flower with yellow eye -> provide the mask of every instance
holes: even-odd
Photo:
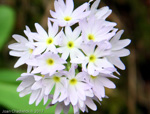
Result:
[[[38,42],[33,43],[36,47],[34,51],[33,52],[34,55],[38,55],[44,52],[48,52],[49,51],[55,53],[57,53],[56,45],[60,44],[58,43],[61,42],[60,38],[61,32],[58,33],[58,25],[55,23],[52,25],[50,21],[48,21],[48,34],[37,22],[35,25],[37,32],[38,33],[32,33],[34,36],[34,40]]]
[[[70,68],[69,72],[66,73],[66,75],[68,78],[68,86],[67,90],[68,94],[68,101],[70,101],[72,105],[76,105],[79,101],[80,98],[81,100],[85,101],[87,96],[93,97],[93,96],[92,92],[91,94],[89,94],[91,89],[91,86],[87,83],[86,83],[84,79],[85,77],[85,73],[83,72],[81,72],[76,75],[75,72],[75,64],[72,64],[71,68]]]
[[[83,40],[82,39],[80,36],[81,32],[81,29],[78,27],[74,29],[74,30],[73,32],[71,28],[67,26],[66,28],[65,26],[65,35],[63,35],[62,39],[62,43],[60,43],[60,47],[58,48],[58,52],[62,53],[62,57],[65,61],[69,56],[70,54],[70,59],[72,60],[74,58],[78,57],[82,57],[83,55],[83,54],[80,49],[80,47],[82,43]]]
[[[85,54],[85,56],[83,57],[76,58],[71,61],[71,63],[83,64],[82,65],[83,70],[87,72],[91,75],[96,75],[100,72],[104,72],[107,73],[111,72],[113,69],[115,72],[115,69],[113,65],[106,59],[106,55],[109,55],[110,53],[108,49],[108,47],[110,47],[109,43],[101,42],[100,41],[99,45],[97,45],[94,43],[88,44],[87,46],[87,44],[82,46],[82,49]],[[111,71],[110,70],[111,68]]]
[[[100,42],[105,40],[107,41],[111,39],[115,34],[117,29],[116,29],[113,27],[117,24],[112,24],[107,22],[106,20],[99,19],[99,20],[95,18],[97,17],[92,16],[94,17],[90,17],[87,21],[86,19],[79,22],[79,24],[81,28],[82,32],[82,36],[84,40],[85,43],[88,43],[92,41],[93,42]]]
[[[27,61],[27,64],[32,66],[36,66],[35,67],[31,73],[38,73],[45,74],[54,75],[52,74],[56,73],[56,71],[63,70],[65,67],[63,64],[67,62],[65,61],[56,54],[50,53],[52,52],[48,52],[46,53],[45,53],[33,59]]]
[[[50,13],[53,18],[50,18],[51,21],[56,22],[60,25],[58,26],[62,26],[62,27],[66,26],[70,26],[78,22],[88,16],[90,12],[85,10],[87,9],[85,8],[87,8],[89,4],[87,3],[85,3],[77,8],[77,9],[74,10],[74,4],[73,0],[66,0],[66,5],[63,0],[55,0],[54,5],[55,5],[54,9],[55,7],[55,12],[50,10]]]

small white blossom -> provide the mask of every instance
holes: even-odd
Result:
[[[63,70],[65,67],[63,64],[67,62],[65,61],[56,54],[50,53],[52,52],[48,52],[46,53],[45,53],[33,59],[27,61],[27,64],[30,65],[35,66],[34,70],[30,73],[35,73],[48,74],[49,72],[49,75],[53,75],[53,74],[57,72],[55,71]]]
[[[66,105],[70,103],[70,101],[72,105],[76,105],[77,104],[79,99],[83,100],[84,101],[86,100],[86,96],[88,96],[92,97],[93,95],[91,91],[91,86],[87,83],[84,81],[84,72],[81,72],[76,75],[75,74],[75,67],[73,63],[69,71],[69,72],[66,73],[66,75],[68,79],[67,93],[67,97],[65,101],[63,101],[68,103],[65,103]]]
[[[88,21],[86,20],[80,21],[80,26],[82,30],[82,36],[84,40],[85,43],[87,43],[91,41],[96,42],[100,42],[106,40],[108,41],[109,40],[115,35],[116,31],[114,28],[114,25],[109,24],[105,24],[108,23],[104,20],[98,20],[94,17],[91,17]]]
[[[86,75],[86,81],[88,81],[91,85],[92,83],[92,89],[95,96],[101,101],[103,100],[101,99],[105,97],[105,88],[103,87],[111,88],[109,89],[114,89],[116,87],[114,83],[108,79],[107,78],[107,77],[112,78],[118,78],[116,77],[112,74],[103,74],[101,73],[96,76],[91,75],[87,74]]]
[[[83,45],[82,48],[82,49],[86,56],[85,56],[81,58],[76,58],[71,61],[71,63],[83,64],[82,65],[83,70],[87,72],[92,75],[96,75],[100,72],[104,72],[106,73],[110,72],[110,69],[113,69],[111,70],[115,69],[113,65],[106,59],[106,56],[110,54],[110,51],[107,49],[111,46],[109,44],[104,42],[100,42],[98,46],[97,45],[92,43],[92,44],[87,45]]]
[[[35,23],[35,28],[36,26],[37,33],[33,33],[34,37],[34,40],[38,41],[34,43],[33,43],[36,47],[36,48],[33,52],[34,55],[38,55],[45,51],[46,52],[50,51],[54,53],[57,53],[56,45],[58,45],[60,41],[60,38],[61,32],[58,33],[58,26],[55,22],[52,26],[51,23],[48,19],[48,33],[37,23]]]
[[[83,54],[80,50],[80,47],[82,44],[83,39],[79,36],[81,32],[81,29],[78,27],[73,30],[75,31],[72,31],[70,27],[66,26],[68,27],[65,27],[65,35],[63,35],[62,39],[62,43],[60,43],[60,47],[58,49],[59,52],[62,53],[62,57],[65,61],[67,59],[70,54],[70,58],[72,59],[76,57],[80,57],[84,55]]]
[[[51,21],[56,22],[60,25],[58,26],[68,26],[66,25],[70,26],[78,22],[82,19],[89,15],[90,12],[89,11],[85,11],[88,6],[88,3],[85,3],[76,9],[74,11],[74,4],[73,0],[66,0],[66,5],[63,0],[55,0],[54,4],[55,8],[55,12],[51,11],[50,12],[53,18],[50,18]]]

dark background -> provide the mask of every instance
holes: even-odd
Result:
[[[122,37],[122,39],[128,38],[132,40],[131,44],[126,48],[130,49],[131,54],[127,57],[122,59],[126,66],[126,71],[117,70],[121,73],[120,80],[113,80],[116,85],[116,89],[112,90],[106,88],[106,94],[110,98],[104,99],[101,103],[102,105],[97,104],[98,110],[94,112],[90,110],[89,114],[150,114],[150,52],[150,0],[102,0],[99,7],[108,6],[113,10],[112,14],[106,20],[117,22],[118,25],[116,27],[120,29],[124,29],[125,31]],[[36,22],[40,23],[46,30],[47,28],[47,17],[50,17],[49,10],[54,10],[53,0],[0,0],[0,62],[0,109],[2,113],[5,110],[28,110],[30,114],[31,110],[36,111],[43,111],[43,109],[45,113],[54,113],[54,108],[46,110],[45,107],[47,106],[42,106],[42,102],[37,108],[34,104],[30,106],[28,103],[29,99],[29,96],[20,99],[16,89],[19,84],[20,83],[15,81],[20,75],[23,72],[25,72],[26,66],[22,66],[16,69],[12,68],[17,59],[14,57],[9,56],[9,52],[8,45],[15,42],[12,38],[12,34],[19,34],[25,36],[23,32],[25,25],[28,25],[32,31],[35,31],[34,24]],[[76,8],[77,7],[88,0],[74,0]]]

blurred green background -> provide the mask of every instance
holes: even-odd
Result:
[[[107,19],[118,23],[117,28],[126,30],[121,38],[129,38],[133,41],[128,47],[131,52],[130,56],[122,59],[126,66],[126,70],[124,71],[119,70],[121,75],[119,80],[113,80],[117,87],[115,90],[110,90],[106,89],[106,95],[110,97],[102,101],[100,107],[97,103],[98,109],[96,112],[89,110],[89,114],[150,114],[150,73],[149,75],[150,67],[150,7],[150,0],[101,0],[100,7],[108,5],[112,10],[112,14]],[[9,52],[8,45],[15,42],[12,38],[12,34],[19,34],[24,36],[23,31],[25,29],[25,25],[28,25],[32,31],[35,31],[34,24],[36,22],[40,23],[46,30],[47,26],[47,17],[50,17],[49,10],[54,10],[53,0],[0,0],[0,114],[5,110],[24,111],[25,114],[28,110],[31,114],[36,111],[40,113],[54,114],[55,107],[49,109],[45,109],[42,102],[36,108],[35,104],[31,105],[28,104],[29,100],[29,96],[24,97],[20,98],[16,90],[20,82],[15,82],[22,72],[26,72],[26,66],[22,66],[16,69],[12,68],[18,58],[13,57],[9,56]],[[77,7],[88,0],[74,0],[76,8]]]

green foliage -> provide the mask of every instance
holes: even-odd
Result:
[[[1,69],[0,72],[0,93],[1,91],[0,98],[0,105],[1,105],[12,111],[17,111],[19,112],[31,114],[35,113],[50,114],[48,113],[52,114],[56,113],[55,112],[56,105],[48,109],[46,109],[46,107],[50,101],[48,101],[46,105],[45,104],[44,106],[42,101],[38,106],[35,106],[35,104],[29,105],[29,99],[30,95],[28,95],[22,98],[19,97],[19,93],[16,90],[20,82],[16,82],[16,80],[20,75],[22,73],[21,71],[17,71],[8,69]],[[72,113],[73,111],[71,108],[69,112]],[[54,93],[54,88],[53,91]]]
[[[12,31],[13,26],[15,21],[15,14],[13,10],[9,7],[7,6],[2,6],[1,4],[0,9],[0,51],[8,39],[11,31]]]
[[[55,107],[51,107],[50,109],[45,109],[45,107],[47,106],[43,105],[42,101],[38,106],[33,105],[35,104],[30,105],[28,104],[29,100],[29,95],[22,98],[21,99],[16,91],[18,85],[16,85],[5,83],[0,83],[0,92],[1,90],[0,99],[0,105],[6,106],[5,107],[15,111],[20,111],[24,112],[25,111],[29,112],[29,114],[33,114],[35,112],[44,113],[42,114],[46,113],[45,114],[51,113],[53,114],[55,111]]]

